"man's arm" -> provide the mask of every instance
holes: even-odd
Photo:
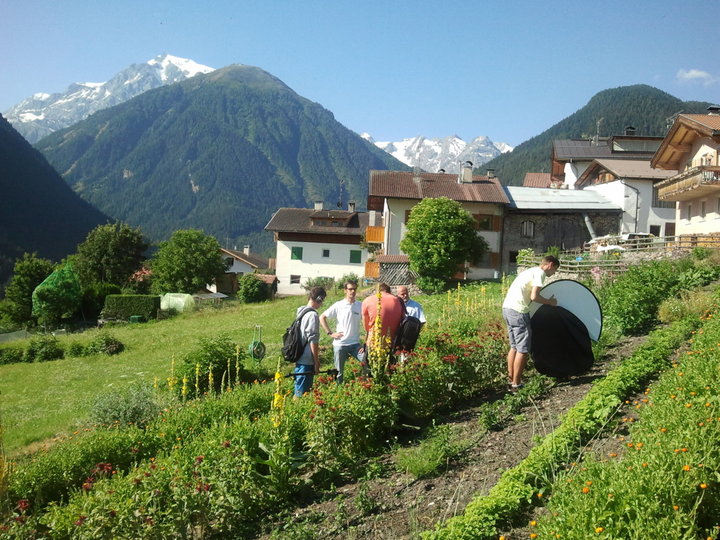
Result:
[[[531,292],[530,299],[534,302],[547,305],[553,306],[557,306],[557,300],[554,295],[549,298],[545,298],[539,294],[541,287],[539,286],[533,286]]]
[[[310,349],[313,356],[314,366],[314,374],[318,374],[320,370],[319,351],[319,344],[316,342],[310,342]]]

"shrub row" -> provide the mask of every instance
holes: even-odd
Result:
[[[442,539],[495,539],[498,535],[498,526],[509,521],[532,503],[538,501],[538,494],[547,490],[548,480],[556,470],[572,456],[576,455],[583,444],[604,425],[628,394],[641,388],[642,384],[659,371],[669,365],[669,357],[686,339],[699,323],[695,320],[683,320],[668,327],[652,332],[643,346],[639,347],[631,357],[625,360],[605,378],[596,383],[584,398],[566,414],[561,425],[530,452],[527,458],[515,467],[506,471],[487,496],[479,496],[469,503],[463,514],[452,518],[432,531],[425,533],[423,538]]]
[[[147,320],[156,318],[157,312],[160,308],[160,297],[156,295],[118,295],[113,294],[105,296],[105,302],[102,314],[107,318],[112,318],[126,320],[133,316],[138,316],[143,317]]]
[[[717,518],[720,514],[720,484],[717,472],[720,468],[720,399],[717,390],[720,385],[720,358],[717,353],[720,339],[720,322],[713,318],[696,334],[693,349],[683,354],[675,364],[633,404],[632,411],[640,416],[631,424],[628,437],[624,437],[624,451],[611,452],[605,456],[589,455],[554,481],[546,517],[538,520],[537,533],[544,538],[554,537],[559,533],[568,538],[593,537],[606,539],[623,538],[716,538],[720,530]]]
[[[257,525],[258,514],[276,512],[281,505],[291,503],[302,483],[301,468],[312,471],[316,480],[333,478],[340,469],[358,466],[358,461],[383,447],[396,423],[401,400],[413,418],[426,418],[440,407],[450,407],[473,392],[493,386],[502,370],[504,341],[488,346],[498,338],[494,329],[487,335],[478,336],[476,342],[451,344],[441,336],[427,341],[424,350],[388,375],[389,385],[351,376],[343,386],[319,377],[312,394],[298,401],[283,399],[293,382],[284,379],[273,401],[285,404],[270,415],[273,388],[271,384],[241,386],[219,398],[208,398],[166,413],[145,430],[130,430],[125,441],[118,434],[117,449],[107,454],[125,456],[110,464],[111,475],[102,476],[92,447],[93,433],[86,434],[87,442],[74,444],[88,448],[84,459],[64,450],[64,443],[50,449],[46,455],[73,461],[63,466],[39,455],[30,471],[11,484],[12,499],[27,498],[36,513],[21,524],[8,523],[15,530],[50,528],[54,537],[100,537],[187,536],[191,530],[210,535],[239,534]],[[40,489],[45,467],[73,471],[64,482]],[[432,410],[418,394],[427,392],[442,397]],[[41,508],[50,500],[58,501],[67,496],[70,502],[63,506],[52,505],[43,515]],[[239,412],[239,402],[259,404]],[[26,483],[34,487],[32,493],[24,489]],[[197,417],[200,412],[208,419],[203,422]]]
[[[112,335],[106,332],[100,332],[86,345],[76,342],[70,343],[65,349],[56,337],[50,334],[37,335],[30,339],[26,346],[9,345],[0,348],[0,365],[23,362],[41,362],[61,359],[66,356],[77,357],[93,354],[102,354],[111,355],[118,354],[124,350],[124,345]]]

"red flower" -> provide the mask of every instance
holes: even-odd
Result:
[[[80,515],[78,519],[73,523],[77,526],[81,526],[87,520],[87,516],[81,515]]]
[[[19,511],[23,512],[27,510],[30,506],[30,503],[28,499],[20,499],[17,503],[16,507]]]
[[[204,458],[204,456],[202,455],[195,457],[195,463],[197,464],[201,464],[203,462]]]

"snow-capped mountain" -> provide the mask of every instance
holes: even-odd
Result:
[[[468,143],[456,135],[432,139],[421,136],[406,139],[396,142],[376,142],[367,132],[360,135],[367,140],[409,166],[418,167],[429,172],[436,172],[443,168],[447,173],[458,173],[463,162],[470,161],[477,167],[502,153],[512,151],[513,147],[503,142],[495,143],[485,136],[479,136]]]
[[[212,72],[213,68],[199,64],[191,60],[164,54],[140,64],[134,64],[118,73],[108,81],[100,83],[85,82],[72,84],[64,92],[51,94],[37,93],[10,108],[2,114],[26,140],[33,143],[55,131],[75,124],[95,112],[124,102],[148,90],[187,79],[197,74]]]

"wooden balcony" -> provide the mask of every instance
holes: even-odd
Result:
[[[367,226],[365,233],[365,241],[375,243],[383,243],[384,241],[385,230],[383,226]]]
[[[716,166],[699,166],[690,169],[656,184],[658,191],[658,198],[662,201],[682,201],[698,198],[709,195],[720,195],[720,167]]]

